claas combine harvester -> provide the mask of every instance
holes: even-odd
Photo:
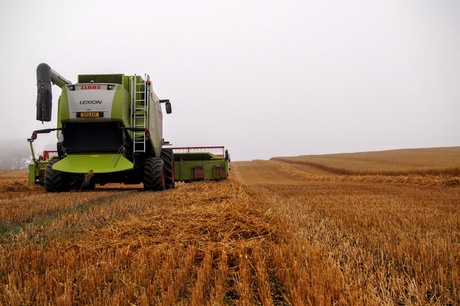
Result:
[[[188,152],[180,152],[174,157],[174,150],[164,141],[162,128],[163,118],[162,103],[169,115],[172,111],[169,100],[160,100],[153,91],[149,76],[114,74],[95,74],[79,75],[75,84],[60,75],[46,64],[42,63],[37,68],[37,120],[49,122],[52,116],[52,83],[63,89],[58,101],[57,128],[35,130],[29,140],[33,161],[29,166],[29,181],[44,185],[46,190],[52,192],[67,191],[71,189],[94,189],[97,184],[102,185],[109,183],[143,184],[145,190],[159,191],[174,188],[176,181],[191,181],[205,179],[219,180],[227,178],[229,170],[228,165],[229,160],[228,153],[221,154]],[[45,151],[42,156],[36,158],[32,144],[40,133],[57,132],[57,147],[55,151]]]

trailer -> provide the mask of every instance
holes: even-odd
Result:
[[[211,180],[218,181],[228,179],[230,169],[229,165],[230,159],[230,155],[224,146],[207,146],[205,147],[173,147],[172,150],[174,153],[174,180],[177,182],[189,182],[205,180]]]

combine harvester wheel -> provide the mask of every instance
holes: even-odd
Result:
[[[161,191],[165,189],[165,178],[164,163],[161,158],[150,157],[146,159],[144,167],[144,190],[155,191]]]
[[[161,157],[164,162],[165,180],[165,189],[173,189],[175,188],[174,169],[174,154],[172,149],[162,149],[160,158]]]
[[[70,188],[63,173],[59,171],[53,170],[52,168],[55,163],[59,161],[59,159],[55,158],[56,159],[51,159],[48,163],[46,167],[44,178],[45,188],[48,192],[59,192],[68,191]]]

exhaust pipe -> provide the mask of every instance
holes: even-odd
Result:
[[[51,121],[52,109],[52,97],[51,82],[61,88],[66,85],[71,84],[71,82],[63,77],[52,69],[45,63],[40,63],[37,68],[37,110],[36,119],[43,122],[45,121],[47,122]]]

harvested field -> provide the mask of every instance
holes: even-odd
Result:
[[[177,185],[176,189],[158,193],[140,191],[137,187],[105,186],[94,191],[49,194],[39,187],[26,183],[26,171],[0,171],[0,305],[333,305],[460,305],[460,186],[458,148],[412,150],[413,155],[424,155],[423,160],[409,157],[407,152],[394,151],[341,156],[331,155],[327,156],[280,158],[267,161],[233,162],[230,180],[222,182],[203,182]]]
[[[376,174],[381,175],[414,174],[441,174],[460,175],[460,147],[451,147],[449,148],[404,149],[374,152],[353,153],[349,153],[322,155],[313,155],[293,157],[278,157],[272,159],[301,165],[305,165],[324,170],[331,173],[340,174]]]

